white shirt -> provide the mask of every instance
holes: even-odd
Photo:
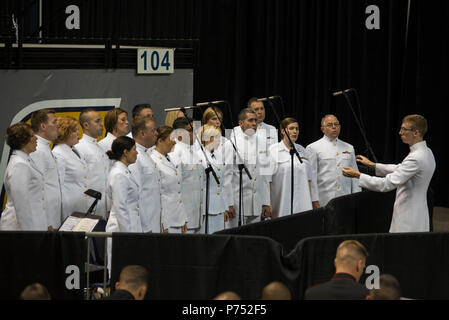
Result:
[[[161,194],[159,170],[151,157],[150,151],[140,144],[136,143],[136,147],[138,154],[136,163],[132,164],[128,167],[132,173],[135,179],[141,187],[141,191],[142,207],[140,213],[142,228],[145,233],[150,231],[154,233],[159,233],[161,228]]]
[[[140,212],[142,206],[140,194],[140,188],[127,166],[120,161],[115,161],[109,174],[108,181],[108,197],[111,201],[111,212],[106,227],[106,232],[142,232]]]
[[[44,209],[47,215],[47,222],[55,229],[59,228],[61,224],[62,201],[61,196],[61,191],[56,160],[51,151],[50,146],[51,142],[37,135],[37,146],[36,151],[30,154],[30,158],[34,165],[42,174],[45,184],[45,207]]]
[[[232,165],[226,164],[224,154],[223,155],[225,148],[221,143],[218,148],[212,153],[204,147],[205,154],[215,172],[220,183],[218,185],[212,173],[209,174],[209,207],[208,213],[211,215],[221,214],[230,208],[228,207],[233,205],[232,194],[232,177],[233,171]],[[201,190],[203,195],[203,215],[205,215],[206,205],[206,174],[203,174],[203,185]],[[207,168],[207,163],[201,150],[197,151],[200,158],[201,157],[203,166],[203,170]]]
[[[85,189],[92,189],[102,193],[102,198],[98,202],[95,214],[107,218],[107,196],[106,192],[107,188],[107,181],[109,166],[109,160],[103,150],[99,145],[96,138],[93,138],[84,133],[83,136],[75,147],[86,161],[88,169],[87,182],[84,186]],[[94,199],[90,198],[91,203],[93,203]]]
[[[275,165],[274,173],[272,177],[272,195],[273,217],[277,217],[286,216],[291,214],[291,159],[290,150],[286,147],[284,142],[282,141],[271,146],[269,152],[271,159]],[[313,209],[312,204],[309,182],[311,179],[311,170],[309,160],[309,156],[304,147],[298,144],[294,144],[301,158],[302,162],[301,164],[295,154],[294,159],[294,171],[293,214]]]
[[[250,136],[243,133],[235,135],[236,147],[251,175],[252,179],[250,181],[244,169],[242,172],[242,198],[243,196],[242,216],[260,216],[261,214],[263,205],[270,205],[270,198],[269,183],[271,179],[272,171],[271,163],[267,153],[265,140],[261,140],[261,136],[255,134]],[[232,180],[233,192],[233,202],[237,215],[239,212],[239,199],[240,179],[238,165],[241,161],[233,149],[234,164]]]
[[[343,176],[341,168],[346,166],[358,170],[353,146],[339,139],[330,140],[327,136],[323,136],[320,140],[308,145],[306,149],[309,154],[312,171],[312,201],[319,201],[322,207],[326,205],[331,199],[341,196],[362,191],[361,190],[358,179],[352,179]]]
[[[390,228],[390,232],[424,232],[429,231],[429,218],[427,202],[427,192],[429,184],[435,170],[435,159],[430,148],[428,148],[425,141],[423,141],[410,146],[410,152],[400,165],[388,165],[376,163],[376,175],[385,176],[384,178],[370,176],[365,174],[360,174],[360,186],[374,191],[387,192],[397,188],[392,220]]]
[[[183,205],[187,214],[187,221],[188,219],[187,228],[190,229],[199,229],[201,225],[202,202],[201,191],[203,187],[203,177],[204,169],[202,165],[202,159],[197,155],[198,147],[191,146],[178,140],[172,152],[169,155],[170,157],[181,170],[182,176],[182,197]]]
[[[170,227],[183,227],[187,222],[187,214],[183,205],[182,192],[182,174],[179,167],[174,164],[173,160],[169,160],[155,149],[154,149],[151,156],[159,171],[161,182],[161,204],[162,210],[161,219],[161,223],[164,229],[168,229]]]
[[[49,225],[45,209],[45,184],[42,173],[36,169],[27,154],[19,150],[14,150],[9,161],[5,174],[4,186],[8,197],[6,206],[0,218],[0,230],[35,231],[47,231]]]
[[[87,189],[83,187],[87,184],[88,173],[86,161],[78,151],[79,157],[67,144],[63,143],[55,146],[52,151],[53,154],[57,160],[60,183],[62,191],[62,215],[63,221],[74,212],[87,212],[90,206],[91,198],[84,193]]]

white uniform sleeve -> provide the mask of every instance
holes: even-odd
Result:
[[[317,184],[317,155],[315,151],[311,148],[307,147],[306,150],[308,152],[310,165],[311,179],[311,193],[312,201],[319,201],[319,196]]]
[[[127,208],[127,194],[130,181],[125,175],[121,174],[117,174],[112,177],[110,182],[112,191],[112,203],[111,212],[114,212],[119,228],[120,232],[130,232],[130,226],[131,222]]]
[[[386,164],[376,163],[376,165],[375,172],[377,176],[383,177],[390,173],[394,172],[397,169],[398,165],[392,164]]]
[[[360,185],[363,187],[373,191],[388,192],[396,188],[400,185],[405,183],[419,171],[419,165],[416,159],[410,158],[406,159],[399,165],[398,165],[396,170],[383,178],[370,176],[365,174],[360,174]]]
[[[223,144],[223,153],[225,172],[224,176],[223,185],[225,193],[225,199],[227,208],[230,206],[236,205],[235,204],[233,197],[232,179],[233,175],[234,167],[234,151],[231,144],[228,140],[227,142]]]
[[[8,196],[12,198],[14,205],[17,220],[20,230],[26,231],[27,230],[40,230],[40,226],[44,225],[48,226],[48,222],[42,223],[42,221],[38,221],[39,217],[33,214],[30,202],[28,187],[31,177],[30,168],[26,165],[22,163],[17,163],[15,166],[13,171],[14,175],[10,180],[11,192]],[[46,219],[45,214],[42,218]]]

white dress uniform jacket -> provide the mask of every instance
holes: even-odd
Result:
[[[60,182],[62,193],[62,217],[63,221],[74,212],[87,212],[92,201],[90,197],[84,193],[87,189],[84,188],[87,182],[88,175],[87,164],[85,160],[77,150],[74,151],[71,147],[63,143],[55,146],[52,151],[57,161]]]
[[[92,189],[102,193],[102,199],[98,201],[95,214],[107,219],[107,196],[106,192],[107,188],[107,181],[109,165],[109,160],[103,149],[98,144],[96,138],[93,138],[83,133],[83,137],[75,147],[83,158],[84,158],[87,164],[88,173],[86,182],[83,187],[86,189]],[[89,200],[93,203],[94,199],[90,198]]]
[[[387,192],[397,188],[392,220],[390,228],[390,232],[424,232],[429,231],[429,218],[427,202],[427,192],[429,184],[435,170],[435,159],[433,153],[427,146],[425,140],[410,146],[410,152],[400,165],[388,165],[376,163],[376,175],[385,176],[384,178],[374,177],[364,174],[360,174],[360,185],[364,188],[375,191]]]
[[[2,214],[0,220],[0,230],[35,231],[47,231],[48,226],[50,225],[47,221],[47,216],[45,210],[45,183],[43,180],[43,175],[34,167],[27,154],[19,150],[14,150],[10,159],[6,170],[4,184],[8,199],[5,209]]]
[[[162,210],[161,219],[161,223],[164,229],[168,229],[170,227],[183,227],[187,222],[187,214],[184,208],[182,196],[182,174],[179,168],[174,164],[173,160],[169,160],[155,149],[151,154],[151,156],[159,171],[161,182],[161,204]]]
[[[47,215],[47,222],[55,229],[59,228],[61,224],[62,201],[61,196],[61,191],[56,160],[51,151],[50,146],[51,142],[37,135],[37,146],[36,151],[30,154],[30,158],[34,165],[42,174],[45,184],[45,207],[44,209]]]
[[[337,138],[332,141],[325,135],[320,140],[308,145],[306,149],[309,153],[312,170],[312,201],[319,201],[322,207],[326,205],[331,199],[341,196],[362,191],[361,190],[358,179],[352,179],[343,176],[341,168],[346,166],[358,170],[353,146]]]
[[[106,232],[142,232],[140,213],[142,205],[140,194],[140,187],[134,178],[127,166],[120,161],[115,161],[109,174],[108,183],[108,198],[111,202],[111,212],[106,227]]]
[[[202,158],[199,157],[197,152],[198,148],[179,141],[178,140],[172,152],[169,155],[170,157],[181,170],[182,178],[182,197],[183,205],[187,214],[187,221],[188,219],[187,228],[190,229],[199,229],[201,225],[202,200],[201,193],[204,169],[202,165]]]
[[[151,157],[150,151],[141,145],[136,143],[138,154],[136,163],[129,165],[129,168],[135,179],[141,187],[141,195],[142,205],[140,213],[142,228],[145,233],[149,232],[156,233],[160,233],[161,217],[161,194],[159,170],[157,168],[155,163]]]
[[[274,173],[272,177],[272,195],[273,217],[279,217],[291,214],[291,157],[289,149],[285,145],[283,141],[271,146],[269,152],[271,160],[274,164]],[[293,203],[293,213],[297,213],[309,210],[312,210],[312,203],[309,182],[311,179],[311,171],[308,154],[304,147],[298,144],[294,144],[301,158],[302,162],[301,164],[295,154],[294,159],[294,180]]]
[[[267,150],[269,149],[271,145],[276,144],[278,141],[278,130],[273,126],[262,122],[258,124],[256,134],[257,134],[261,137],[262,141],[266,140],[266,144]],[[240,126],[236,126],[232,132],[231,130],[230,138],[233,142],[233,135],[236,134],[238,135],[243,133],[241,128]]]
[[[262,139],[260,135],[255,134],[251,136],[242,133],[235,136],[236,147],[251,175],[252,179],[250,181],[244,169],[242,176],[242,196],[243,200],[242,211],[242,216],[255,217],[260,217],[263,205],[270,205],[270,200],[269,181],[270,183],[273,168],[267,153],[266,145],[266,141]],[[237,215],[239,212],[239,190],[240,182],[238,164],[242,162],[235,152],[233,152],[234,158],[234,164],[232,180],[233,192],[233,202]]]
[[[113,142],[117,137],[115,137],[112,133],[108,132],[106,136],[98,142],[99,146],[102,148],[105,153],[110,150]]]

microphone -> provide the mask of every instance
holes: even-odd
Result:
[[[275,96],[266,97],[262,98],[258,98],[257,101],[261,102],[275,99],[279,97],[280,96],[275,95]]]
[[[179,107],[164,109],[165,112],[176,111],[180,111],[184,109],[185,110],[195,109],[199,107],[197,106],[187,106],[185,107]]]
[[[341,91],[333,92],[333,96],[338,96],[344,93],[347,93],[354,90],[353,88],[348,88],[350,89],[346,89]]]
[[[224,100],[216,100],[218,101],[205,102],[197,103],[196,106],[199,107],[208,106],[214,104],[219,104],[226,103],[226,101]]]

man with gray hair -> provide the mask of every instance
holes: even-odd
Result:
[[[245,108],[238,114],[239,124],[242,134],[237,134],[232,137],[239,155],[235,151],[232,153],[234,166],[232,178],[233,194],[233,204],[236,209],[236,217],[231,218],[226,224],[226,228],[238,227],[238,213],[241,212],[242,225],[260,221],[271,217],[272,212],[270,196],[269,181],[270,177],[266,171],[266,167],[269,162],[267,154],[266,143],[260,136],[256,134],[257,128],[257,119],[256,112],[250,108]],[[240,178],[238,165],[242,163],[245,164],[249,171],[252,179],[250,180],[247,174],[243,171],[242,178],[242,204],[239,200],[240,182]]]
[[[359,283],[361,275],[363,274],[366,263],[366,259],[368,255],[366,248],[361,243],[356,240],[346,240],[339,244],[336,252],[336,256],[334,260],[334,264],[336,271],[331,280],[325,283],[308,288],[305,293],[305,300],[364,300],[369,293],[368,289]]]
[[[341,167],[350,167],[358,170],[353,146],[339,139],[341,126],[336,116],[329,114],[323,117],[321,121],[321,130],[324,135],[322,138],[307,146],[306,149],[309,152],[312,169],[312,204],[315,209],[325,205],[332,199],[341,196],[361,191],[358,180],[345,177],[341,171]]]

